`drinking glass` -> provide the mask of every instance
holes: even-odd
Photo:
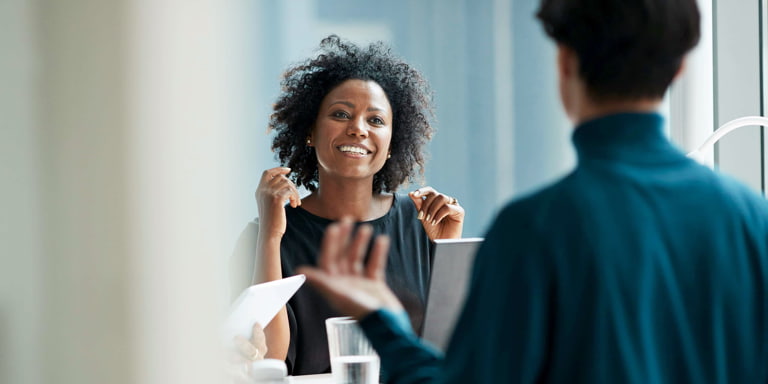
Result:
[[[325,319],[327,333],[332,375],[335,384],[377,384],[379,380],[380,360],[356,321],[350,317],[336,317]]]

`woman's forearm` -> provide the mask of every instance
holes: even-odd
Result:
[[[267,347],[268,349],[265,358],[270,358],[282,360],[286,359],[287,354],[290,342],[290,332],[287,311],[284,306],[264,330]]]
[[[282,271],[280,259],[280,238],[269,238],[260,234],[257,241],[257,256],[254,269],[253,278],[253,284],[277,280],[282,278]],[[287,311],[284,306],[264,329],[268,351],[264,357],[285,360],[290,342],[290,332]]]
[[[270,281],[278,280],[283,278],[281,264],[280,247],[281,237],[269,237],[265,236],[260,233],[257,239],[257,252],[252,279],[252,283],[255,284]]]

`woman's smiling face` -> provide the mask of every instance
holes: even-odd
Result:
[[[329,92],[321,103],[311,135],[311,145],[315,148],[318,164],[319,178],[328,177],[353,178],[371,178],[383,168],[388,156],[392,133],[393,113],[388,99],[383,89],[376,82],[356,79],[351,79],[343,82]]]

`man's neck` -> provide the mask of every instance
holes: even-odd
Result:
[[[642,100],[624,101],[616,101],[596,103],[597,102],[586,101],[581,104],[573,119],[576,125],[604,116],[620,113],[647,113],[657,111],[661,101],[657,99],[640,99]]]

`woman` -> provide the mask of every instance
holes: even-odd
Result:
[[[358,223],[369,223],[374,234],[389,234],[392,240],[387,271],[388,284],[405,306],[415,330],[421,329],[429,271],[430,240],[461,237],[464,211],[454,199],[425,186],[404,196],[394,193],[399,186],[423,173],[425,160],[424,147],[434,132],[429,121],[432,115],[431,96],[428,85],[420,74],[397,57],[381,43],[360,47],[332,35],[321,42],[319,55],[286,71],[282,83],[282,94],[275,104],[269,128],[276,132],[272,147],[283,166],[264,171],[256,193],[259,213],[259,227],[255,248],[256,257],[253,282],[271,281],[292,275],[300,265],[316,265],[324,230],[332,222],[348,216]],[[286,359],[289,371],[293,375],[322,373],[330,370],[324,320],[338,315],[313,288],[305,285],[265,329],[270,358]],[[297,186],[302,186],[312,192],[301,200]]]

